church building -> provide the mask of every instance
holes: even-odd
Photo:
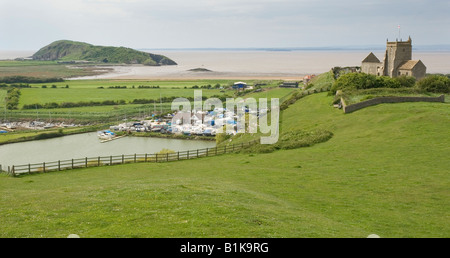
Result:
[[[387,45],[384,59],[382,62],[371,52],[362,62],[361,71],[364,73],[380,76],[384,76],[395,77],[404,75],[408,76],[412,76],[418,79],[425,77],[426,71],[426,67],[421,60],[412,60],[412,41],[410,37],[407,41],[399,41],[391,42],[387,41]]]

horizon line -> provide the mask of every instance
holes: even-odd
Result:
[[[232,50],[239,51],[303,51],[320,50],[324,51],[347,50],[385,50],[387,46],[383,45],[364,45],[362,46],[332,46],[310,47],[182,47],[154,48],[135,48],[138,50],[180,50],[193,51],[197,50],[216,51],[228,51]],[[434,45],[425,45],[413,46],[413,50],[432,50],[437,51],[441,50],[450,51],[450,44],[436,44]]]

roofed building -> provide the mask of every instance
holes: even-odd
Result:
[[[380,75],[380,71],[381,63],[379,59],[371,52],[362,62],[362,64],[361,71],[364,73],[376,75]]]
[[[419,60],[412,60],[412,41],[410,37],[407,41],[399,41],[391,42],[387,41],[387,45],[384,59],[382,62],[371,52],[362,62],[361,70],[365,73],[380,76],[384,76],[395,77],[403,75],[412,76],[418,79],[425,77],[426,71],[426,66]]]
[[[279,85],[279,87],[284,88],[297,88],[299,87],[299,83],[297,82],[288,82],[287,81],[283,82],[283,83]]]
[[[235,84],[234,82],[233,89],[245,89],[249,86],[244,82],[236,82]]]
[[[426,73],[426,67],[421,60],[410,60],[402,63],[398,68],[398,76],[406,75],[407,76],[413,76],[419,79],[420,78],[424,77]],[[423,76],[418,77],[418,75],[422,75],[423,73]]]

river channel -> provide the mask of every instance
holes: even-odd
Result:
[[[0,146],[0,163],[5,171],[8,166],[17,165],[32,164],[62,160],[66,160],[90,157],[139,154],[151,154],[156,153],[164,149],[168,149],[176,151],[184,151],[216,147],[215,141],[208,141],[186,140],[146,137],[126,137],[104,143],[99,142],[96,131],[92,133],[88,133],[36,141],[9,144]]]

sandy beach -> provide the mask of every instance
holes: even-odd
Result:
[[[127,66],[104,66],[104,68],[108,68],[113,71],[100,75],[71,78],[68,80],[79,80],[102,79],[133,80],[191,80],[214,79],[224,79],[269,80],[301,80],[306,74],[275,73],[241,72],[234,72],[198,71],[181,70],[178,66],[174,67],[152,67],[140,65],[131,65]]]

